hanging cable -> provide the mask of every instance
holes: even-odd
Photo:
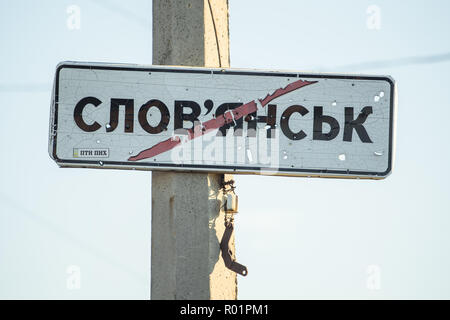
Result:
[[[215,35],[217,51],[218,57],[219,67],[222,67],[221,58],[219,43],[218,38],[217,31],[215,23],[215,21],[210,0],[208,0],[208,3],[211,16]]]

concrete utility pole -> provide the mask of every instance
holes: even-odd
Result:
[[[221,189],[223,175],[218,174],[161,172],[153,171],[152,176],[151,295],[151,299],[237,299],[237,281],[236,274],[225,267],[220,251],[219,244],[224,231],[224,196]],[[229,68],[228,5],[228,0],[153,0],[153,65],[174,65],[216,67]],[[230,239],[231,249],[234,253],[234,239]],[[231,179],[232,175],[225,175],[226,181]]]

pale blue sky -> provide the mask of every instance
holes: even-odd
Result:
[[[398,105],[396,162],[391,176],[382,181],[338,180],[278,177],[236,176],[240,212],[237,218],[237,259],[249,268],[249,277],[239,279],[239,299],[361,298],[450,298],[450,201],[448,196],[450,184],[450,161],[448,120],[450,116],[450,60],[425,64],[421,57],[450,53],[449,1],[306,1],[230,0],[230,31],[231,67],[240,68],[281,69],[364,73],[391,75],[398,83]],[[52,81],[56,64],[64,60],[122,62],[151,64],[151,1],[49,1],[0,0],[0,151],[0,298],[126,298],[149,299],[151,172],[72,169],[60,169],[49,157],[47,151],[49,110]],[[66,288],[66,267],[77,264],[81,270],[81,289],[72,291]],[[66,8],[76,4],[81,10],[81,29],[68,30]],[[377,5],[381,11],[380,30],[371,30],[366,26],[368,5]],[[381,273],[381,289],[372,291],[367,286],[369,265],[379,266]],[[386,60],[385,67],[365,63]]]

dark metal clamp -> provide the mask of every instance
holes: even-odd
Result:
[[[231,218],[225,219],[225,230],[224,234],[220,243],[220,248],[222,253],[222,257],[227,268],[243,276],[247,276],[248,272],[246,266],[243,265],[237,262],[236,261],[234,254],[229,247],[229,242],[232,234],[234,230],[234,224],[232,216]]]

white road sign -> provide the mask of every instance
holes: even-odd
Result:
[[[248,173],[305,176],[369,178],[377,179],[384,178],[391,172],[393,157],[395,86],[393,79],[385,76],[298,73],[228,69],[218,69],[68,62],[58,64],[55,78],[50,120],[49,153],[58,165],[64,167],[82,167]]]

